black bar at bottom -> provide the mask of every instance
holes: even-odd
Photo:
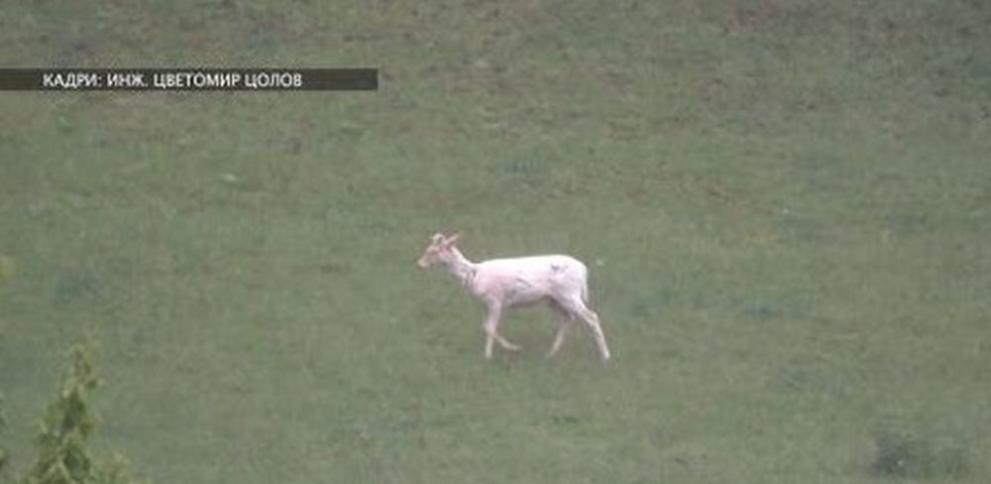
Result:
[[[150,68],[59,68],[55,69],[35,68],[0,68],[0,90],[15,91],[269,91],[378,90],[378,69],[370,68]]]

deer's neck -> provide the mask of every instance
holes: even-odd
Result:
[[[450,249],[453,257],[447,261],[447,268],[450,274],[462,285],[466,287],[470,287],[474,279],[477,269],[476,265],[467,259],[455,246]]]

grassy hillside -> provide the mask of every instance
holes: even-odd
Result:
[[[16,469],[26,464],[30,440],[66,348],[86,335],[101,341],[101,445],[128,455],[134,469],[160,483],[424,482],[638,482],[867,483],[903,476],[922,482],[989,482],[991,445],[991,297],[991,5],[976,0],[732,1],[330,2],[303,1],[87,2],[4,2],[0,15],[0,66],[369,66],[382,68],[381,90],[362,93],[0,93],[0,250],[8,278],[0,290],[0,382],[9,428],[4,435]],[[465,253],[474,259],[545,252],[568,252],[590,263],[593,299],[615,355],[609,366],[600,365],[588,332],[576,331],[555,361],[541,359],[557,325],[543,309],[519,312],[504,323],[506,337],[525,346],[524,353],[482,360],[481,310],[440,272],[420,272],[413,266],[430,233],[460,229]]]

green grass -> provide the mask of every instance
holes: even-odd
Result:
[[[0,288],[0,385],[9,426],[4,438],[16,471],[29,463],[30,441],[67,347],[88,335],[101,341],[98,444],[125,454],[134,470],[160,483],[345,482],[787,482],[989,482],[990,427],[991,161],[991,9],[979,1],[875,1],[460,2],[411,5],[400,2],[149,2],[141,7],[115,3],[94,7],[59,0],[6,5],[0,11],[0,66],[70,65],[373,66],[382,68],[382,88],[374,93],[162,94],[0,93],[0,251],[5,284]],[[481,312],[444,274],[418,272],[413,265],[430,233],[460,229],[469,258],[566,251],[590,263],[593,298],[616,358],[603,368],[586,331],[575,332],[555,361],[541,359],[556,327],[547,311],[519,311],[504,323],[506,337],[525,346],[524,353],[482,360]]]

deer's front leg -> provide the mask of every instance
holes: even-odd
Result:
[[[498,337],[496,331],[501,313],[501,304],[494,302],[487,303],[487,315],[483,322],[483,330],[486,337],[484,349],[484,354],[486,359],[491,359],[494,341]]]

